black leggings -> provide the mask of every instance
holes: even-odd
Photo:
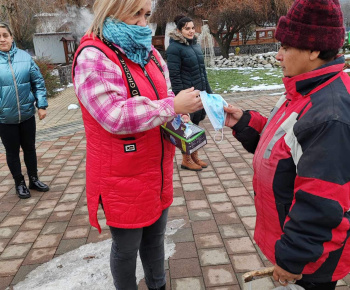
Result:
[[[326,283],[314,283],[308,282],[301,280],[300,280],[295,283],[301,286],[306,290],[334,290],[336,286],[337,282],[338,281]]]
[[[24,157],[24,161],[26,165],[29,176],[37,176],[37,159],[35,145],[35,141],[36,127],[35,118],[34,116],[29,119],[21,123],[17,124],[0,124],[0,135],[1,139],[6,151],[6,157],[8,166],[14,179],[17,180],[22,178],[20,158],[19,154],[20,152],[20,148],[21,146],[23,151]]]

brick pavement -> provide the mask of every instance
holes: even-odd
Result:
[[[208,143],[200,152],[200,156],[209,163],[209,167],[200,172],[180,170],[181,154],[177,150],[174,162],[174,202],[170,209],[169,220],[182,218],[187,222],[173,237],[176,247],[176,253],[167,261],[168,289],[177,290],[199,290],[204,289],[229,290],[248,289],[247,285],[243,286],[241,277],[244,272],[270,265],[252,240],[256,215],[253,202],[252,179],[253,173],[251,165],[253,155],[246,152],[239,143],[233,138],[229,129],[225,129],[223,142],[217,144],[211,139],[215,134],[207,118],[202,124],[207,131]],[[89,225],[85,193],[85,137],[82,124],[80,110],[67,111],[68,104],[77,103],[72,89],[68,89],[58,97],[49,100],[50,109],[46,122],[38,121],[37,149],[40,179],[50,185],[51,190],[46,193],[32,192],[32,198],[20,201],[15,194],[12,178],[6,165],[5,154],[0,153],[0,290],[13,285],[24,279],[27,274],[38,266],[62,254],[66,253],[87,243],[96,242],[110,238],[109,230],[105,225],[101,235]],[[243,108],[254,108],[267,115],[278,98],[267,94],[243,93],[224,97],[228,102],[235,103]],[[266,278],[254,283],[253,289],[268,290],[275,288],[271,279]],[[350,289],[350,275],[340,282],[337,290]],[[101,225],[105,224],[102,210],[99,214]],[[143,279],[138,286],[140,290],[146,289]]]

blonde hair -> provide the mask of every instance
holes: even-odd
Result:
[[[120,21],[123,21],[130,17],[135,15],[144,5],[147,0],[96,0],[93,6],[94,15],[94,19],[87,33],[89,34],[94,33],[94,35],[100,34],[100,37],[102,37],[103,27],[104,22],[107,17],[111,17]]]

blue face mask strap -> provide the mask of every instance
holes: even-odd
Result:
[[[221,130],[221,140],[217,140],[216,138],[217,134],[219,131],[216,131],[215,135],[214,136],[214,141],[217,143],[221,143],[223,139],[223,127]]]
[[[219,131],[216,131],[215,135],[214,136],[214,141],[217,143],[221,143],[224,138],[223,133],[223,127],[221,130],[221,140],[217,140],[216,138],[217,134]],[[226,120],[227,115],[226,111],[224,114],[224,125]]]

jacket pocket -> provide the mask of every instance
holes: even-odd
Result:
[[[112,153],[111,167],[112,169],[112,176],[125,176],[125,177],[138,175],[144,172],[147,172],[147,166],[148,160],[147,156],[148,147],[147,138],[146,134],[141,135],[141,137],[138,133],[135,137],[130,137],[120,138],[120,136],[117,138],[113,138],[112,143],[113,148]]]

